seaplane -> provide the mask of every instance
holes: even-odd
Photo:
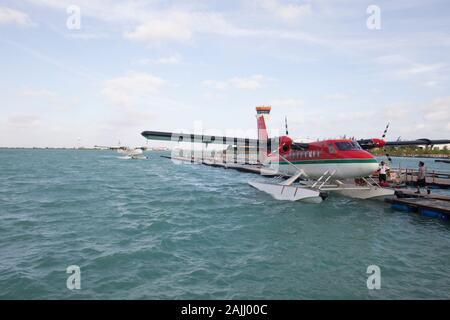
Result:
[[[116,150],[118,153],[123,155],[123,156],[119,158],[124,159],[148,159],[148,157],[143,155],[143,152],[148,148],[146,147],[142,147],[132,148],[125,146],[120,146],[120,144],[117,146],[93,146],[96,148],[107,150]]]
[[[233,145],[235,154],[228,154],[223,157],[224,162],[231,161],[236,163],[236,152],[248,154],[249,150],[256,150],[259,164],[262,168],[259,173],[288,177],[280,182],[269,182],[249,181],[249,185],[270,195],[277,200],[302,201],[317,203],[322,202],[329,193],[336,193],[344,196],[361,199],[381,199],[385,197],[394,195],[395,189],[380,186],[377,182],[370,177],[379,167],[378,161],[368,150],[389,145],[403,145],[400,143],[392,144],[381,139],[365,139],[360,141],[353,139],[332,139],[310,142],[295,142],[289,137],[286,123],[286,135],[269,138],[267,123],[272,106],[257,106],[256,110],[257,126],[257,139],[206,135],[152,131],[145,131],[140,134],[150,140],[159,140],[195,143]],[[434,142],[428,139],[429,144]]]

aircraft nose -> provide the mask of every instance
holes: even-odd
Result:
[[[373,163],[369,163],[366,165],[367,171],[366,175],[370,175],[371,174],[377,170],[379,166],[377,162],[371,162]]]

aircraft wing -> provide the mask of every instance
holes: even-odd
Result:
[[[403,146],[426,145],[428,146],[433,145],[450,144],[450,140],[445,139],[433,140],[424,138],[415,140],[395,141],[385,141],[381,139],[365,139],[357,140],[361,147],[366,150],[386,146]]]
[[[212,144],[237,145],[247,145],[256,146],[260,144],[258,139],[243,138],[231,137],[208,135],[195,134],[177,133],[168,132],[152,131],[145,131],[140,134],[144,137],[150,140],[156,140],[169,141],[180,142],[203,143],[207,144],[212,143]]]
[[[208,135],[194,134],[178,133],[154,131],[145,131],[140,134],[146,138],[152,140],[199,143],[210,144],[234,145],[246,148],[256,148],[258,152],[263,145],[263,143],[267,143],[265,150],[272,150],[272,146],[276,146],[280,144],[279,137],[270,138],[266,141],[262,141],[258,139],[232,137]],[[307,143],[299,143],[293,142],[291,147],[298,150],[309,148]]]
[[[432,140],[424,138],[420,139],[407,141],[387,141],[386,144],[388,146],[397,146],[416,145],[435,145],[446,144],[450,144],[450,140],[441,139],[439,140]]]

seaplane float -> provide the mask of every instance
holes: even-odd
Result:
[[[256,108],[257,128],[257,139],[154,131],[145,131],[141,133],[146,139],[196,143],[232,145],[235,151],[240,149],[240,153],[248,154],[250,149],[258,154],[258,164],[261,168],[260,173],[287,177],[284,181],[270,182],[249,181],[249,185],[270,195],[277,200],[302,201],[317,203],[322,202],[330,192],[353,198],[362,199],[382,199],[389,196],[394,196],[395,189],[381,186],[370,176],[380,168],[378,162],[368,150],[372,148],[380,148],[391,145],[406,145],[450,143],[450,140],[433,140],[424,139],[402,142],[398,141],[390,142],[383,139],[366,139],[362,140],[348,139],[332,139],[310,142],[295,142],[289,137],[286,123],[286,135],[272,138],[268,137],[267,122],[271,110],[271,106],[260,106]],[[231,161],[236,163],[236,155],[223,153],[223,162]]]
[[[95,148],[106,150],[116,150],[118,153],[124,155],[119,158],[122,159],[147,159],[149,158],[142,153],[147,149],[146,147],[142,147],[132,148],[125,146],[97,146],[96,144]]]

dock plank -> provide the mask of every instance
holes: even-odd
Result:
[[[446,201],[450,201],[450,196],[434,193],[433,192],[429,194],[424,193],[416,194],[415,191],[411,190],[396,190],[396,196],[399,198],[417,198],[432,199]]]
[[[384,200],[391,204],[393,209],[403,211],[412,212],[416,212],[421,215],[424,216],[442,219],[447,221],[450,220],[450,203],[447,201],[434,199],[414,198],[389,198]]]
[[[419,198],[415,199],[397,199],[397,202],[410,205],[419,208],[436,209],[442,212],[449,213],[450,215],[450,206],[448,202],[447,201],[431,199],[422,199]]]

